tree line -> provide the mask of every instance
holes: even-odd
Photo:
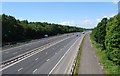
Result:
[[[20,21],[19,19],[15,19],[15,17],[8,15],[10,16],[3,14],[2,15],[2,42],[9,42],[20,41],[30,39],[39,38],[44,37],[45,33],[46,34],[49,36],[53,36],[54,35],[67,33],[76,32],[80,32],[84,30],[84,29],[79,27],[67,26],[58,24],[43,22],[28,22],[28,20],[24,20]]]
[[[109,19],[105,18],[102,19],[101,22],[98,23],[97,27],[96,27],[92,30],[92,34],[91,34],[93,38],[97,43],[102,44],[103,50],[105,50],[106,54],[108,58],[108,59],[112,61],[118,65],[120,65],[120,14],[117,15]]]

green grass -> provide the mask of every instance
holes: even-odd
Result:
[[[83,39],[81,44],[79,50],[76,60],[76,64],[74,69],[73,72],[73,76],[78,76],[79,69],[80,65],[80,60],[81,56],[82,48],[84,41],[85,38],[87,34],[86,34]]]
[[[105,67],[103,68],[105,69],[103,69],[105,74],[120,74],[120,65],[117,65],[115,64],[107,58],[105,51],[106,50],[102,50],[102,45],[95,42],[93,39],[92,35],[90,35],[90,38],[92,42],[93,46],[93,47],[95,50],[97,56],[98,56],[100,64]]]

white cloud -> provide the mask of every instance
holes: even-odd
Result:
[[[97,22],[100,22],[101,20],[102,19],[97,19]]]
[[[103,18],[108,18],[108,19],[115,16],[117,14],[109,14],[105,15],[104,13]]]
[[[73,21],[65,21],[58,24],[64,25],[75,26],[85,28],[93,28],[97,26],[98,22],[102,21],[100,20],[102,19],[90,20],[86,19],[88,20],[77,21],[79,22]]]
[[[58,24],[64,25],[68,25],[72,26],[76,23],[73,21],[63,21],[65,22],[61,22]]]
[[[113,0],[113,4],[118,4],[118,0]]]
[[[19,17],[14,17],[17,19],[22,20],[26,20],[21,17],[17,18]]]
[[[109,19],[110,18],[115,16],[117,14],[111,13],[113,14],[102,14],[98,16],[101,16],[101,18],[99,18],[95,19],[97,20],[88,19],[88,17],[84,17],[85,20],[79,21],[64,21],[59,23],[59,24],[64,25],[75,26],[85,28],[93,28],[97,26],[97,25],[102,19],[103,18],[105,18],[105,17]]]

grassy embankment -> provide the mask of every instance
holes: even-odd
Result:
[[[106,55],[105,50],[102,50],[102,45],[95,42],[93,39],[92,35],[90,35],[90,38],[92,42],[93,46],[93,47],[95,50],[97,56],[98,56],[100,64],[105,67],[103,68],[105,69],[103,69],[105,74],[120,74],[120,66],[118,65],[117,65],[111,61],[110,61]]]

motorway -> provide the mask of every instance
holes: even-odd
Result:
[[[12,48],[5,50],[3,50],[2,55],[2,61],[5,61],[9,59],[17,56],[24,53],[39,47],[49,43],[55,41],[62,39],[68,36],[68,35],[72,35],[72,33],[70,34],[66,34],[62,35],[49,38],[45,39],[42,39],[36,42],[29,43],[24,45]]]
[[[75,35],[71,34],[69,34],[73,36],[70,36],[64,40],[58,43],[57,43],[54,45],[39,52],[38,53],[31,56],[27,58],[22,60],[22,61],[14,63],[14,65],[10,66],[9,66],[1,71],[3,72],[1,73],[6,74],[69,74],[71,69],[70,68],[70,67],[72,63],[72,61],[75,56],[76,55],[79,48],[79,46],[84,35],[81,33],[76,33],[80,35],[78,36],[77,37],[75,33]],[[3,61],[8,59],[14,56],[16,56],[23,53],[24,53],[29,50],[36,48],[52,41],[58,40],[60,39],[64,39],[67,35],[68,37],[68,34],[64,34],[66,35],[57,36],[50,39],[42,40],[38,42],[28,44],[21,47],[13,48],[9,50],[3,51]],[[13,56],[13,53],[18,52],[18,50],[20,50],[22,51],[18,53],[20,54],[14,54]],[[12,54],[12,55],[9,56],[10,55],[8,53]],[[6,55],[6,52],[9,52],[7,53]],[[8,55],[8,57],[6,57],[7,55]],[[12,50],[13,49],[15,50]]]

